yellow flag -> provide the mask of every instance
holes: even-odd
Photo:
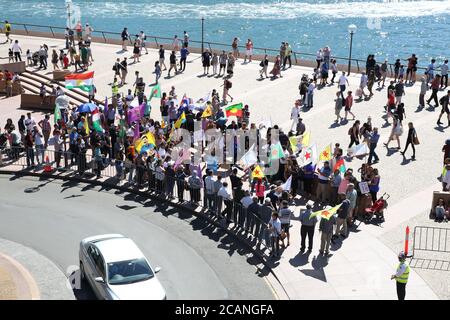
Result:
[[[320,153],[319,160],[323,161],[327,161],[331,160],[332,157],[331,152],[331,144],[330,144]]]
[[[201,117],[204,118],[212,116],[212,109],[210,105],[208,104]]]
[[[259,178],[261,179],[265,177],[265,176],[259,165],[257,165],[252,172],[252,178]]]
[[[175,128],[177,128],[177,129],[181,127],[181,126],[186,120],[185,112],[183,110],[183,112],[179,118],[175,123]]]
[[[90,129],[88,124],[88,120],[86,116],[85,118],[84,123],[84,128],[87,135],[91,134],[90,133]]]
[[[134,142],[135,149],[139,154],[142,148],[145,144],[145,143],[144,139],[138,138],[140,139],[136,139],[135,144]]]
[[[307,146],[309,146],[310,142],[310,136],[311,136],[310,132],[307,132],[303,134],[302,143],[302,145],[306,147]]]
[[[310,218],[310,219],[316,216],[320,216],[320,217],[325,219],[328,220],[332,217],[331,216],[335,214],[342,204],[340,204],[336,206],[331,208],[328,208],[311,213]]]
[[[302,136],[291,136],[293,137],[289,137],[290,145],[291,143],[291,148],[294,153],[296,153],[298,149],[298,145],[302,143]]]
[[[147,143],[154,146],[156,145],[155,140],[155,138],[153,134],[154,133],[148,132],[147,133],[143,135],[143,139],[145,137]]]

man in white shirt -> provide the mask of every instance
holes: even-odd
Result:
[[[294,106],[291,111],[291,117],[292,123],[290,131],[293,131],[297,129],[298,119],[299,119],[300,111],[298,103],[296,102]]]
[[[141,45],[141,53],[143,48],[144,50],[145,48],[146,54],[148,54],[148,49],[147,51],[145,40],[146,42],[146,36],[144,32],[145,31],[140,31],[139,38]]]
[[[215,179],[213,178],[213,174],[211,170],[207,169],[205,181],[204,198],[204,207],[211,211],[214,207],[215,184]]]
[[[36,150],[36,154],[35,154],[38,165],[39,165],[44,162],[44,150],[45,150],[44,146],[43,137],[42,133],[38,130],[37,126],[34,126],[33,129],[33,136],[35,144]],[[39,157],[39,155],[41,157],[41,161]]]
[[[349,85],[348,79],[347,78],[345,72],[342,72],[342,74],[339,79],[339,86],[341,93],[341,94],[342,99],[345,99],[343,93],[346,89],[346,85]]]
[[[249,205],[253,203],[253,201],[249,191],[245,191],[245,195],[241,200],[241,204],[245,207],[243,208],[248,208]]]
[[[228,223],[229,222],[231,221],[232,208],[232,204],[231,195],[228,190],[228,183],[224,181],[223,185],[218,192],[219,201],[220,203],[223,199],[225,206],[225,210],[222,212],[218,214],[222,216],[222,217],[226,217]]]
[[[86,23],[85,28],[85,37],[86,35],[85,39],[86,41],[90,41],[91,39],[91,35],[94,30],[88,23]]]
[[[441,74],[441,88],[447,88],[448,84],[448,69],[449,71],[448,64],[448,60],[445,60],[443,64],[440,66]],[[445,86],[444,87],[444,82],[445,82]],[[445,81],[444,80],[445,78]]]
[[[15,40],[11,48],[14,54],[15,60],[15,62],[23,61],[21,59],[21,57],[22,50],[19,44],[18,40]]]
[[[29,112],[27,113],[27,117],[24,121],[24,125],[26,126],[27,130],[33,131],[33,129],[36,125],[36,123],[33,118],[32,120],[31,113]]]
[[[360,92],[359,96],[361,100],[362,99],[363,94],[366,98],[367,96],[364,91],[364,88],[367,86],[368,82],[368,78],[365,72],[363,72],[361,73],[360,86]]]

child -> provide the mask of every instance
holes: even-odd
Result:
[[[14,59],[13,54],[14,56],[12,49],[10,48],[8,52],[9,62],[9,63],[14,62]]]
[[[398,79],[401,80],[399,79],[403,79],[405,70],[404,71],[404,67],[405,66],[401,65],[399,71],[399,75]]]
[[[27,62],[28,66],[29,66],[33,65],[32,54],[30,49],[29,48],[26,52]]]
[[[353,117],[352,121],[353,120],[355,120],[355,115],[351,112],[351,108],[353,104],[353,100],[352,91],[348,91],[348,94],[345,100],[345,120],[347,120],[347,117],[348,113],[352,115]]]
[[[63,67],[64,69],[68,69],[69,65],[69,58],[68,58],[66,53],[64,53],[63,60]]]
[[[158,84],[158,81],[161,76],[161,71],[162,73],[161,68],[158,60],[157,62],[156,60],[155,64],[155,68],[154,72],[156,77],[155,83]]]

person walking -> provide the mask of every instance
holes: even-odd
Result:
[[[355,120],[355,116],[352,112],[351,109],[353,105],[353,100],[352,91],[348,91],[347,96],[345,99],[345,118],[343,119],[347,120],[347,115],[350,114],[351,114],[353,118],[352,120]],[[342,95],[342,90],[341,93]]]
[[[223,85],[223,93],[222,100],[223,98],[223,103],[225,104],[229,103],[227,101],[227,97],[230,97],[231,99],[231,101],[233,101],[233,97],[229,94],[229,89],[233,88],[232,87],[232,83],[229,79],[225,79]]]
[[[398,83],[396,83],[395,88],[395,93],[396,105],[400,104],[402,102],[402,98],[405,94],[404,84],[403,79],[399,79]]]
[[[348,133],[350,136],[350,142],[348,148],[350,148],[354,145],[352,144],[359,145],[360,141],[359,140],[361,136],[360,131],[360,122],[358,119],[349,130]]]
[[[261,68],[259,72],[260,74],[260,79],[263,79],[263,73],[265,76],[265,78],[268,78],[267,72],[269,63],[268,57],[266,54],[262,60],[261,59],[260,66]]]
[[[60,69],[58,65],[59,58],[58,54],[55,49],[53,49],[51,61],[53,66],[54,71],[55,70]]]
[[[394,120],[391,133],[389,138],[387,142],[383,144],[387,147],[385,148],[389,148],[389,145],[390,141],[395,140],[393,139],[397,140],[398,147],[396,148],[399,150],[401,149],[400,145],[400,141],[399,137],[401,136],[403,132],[403,128],[401,122],[396,118],[398,117],[394,117]]]
[[[339,79],[339,81],[338,81],[341,94],[342,99],[346,99],[344,97],[343,91],[344,93],[346,89],[346,85],[349,86],[349,83],[345,72],[342,72],[342,74]]]
[[[335,112],[336,118],[335,123],[339,123],[338,122],[343,120],[340,113],[344,104],[345,106],[345,101],[341,96],[341,92],[339,91],[337,92],[336,93],[335,108]]]
[[[270,73],[274,79],[278,77],[278,76],[282,77],[281,74],[281,62],[280,57],[281,56],[277,55],[275,60],[274,65]]]
[[[22,49],[19,44],[19,41],[17,40],[15,40],[13,45],[11,47],[12,51],[14,55],[15,62],[17,62],[22,61],[21,57]]]
[[[233,40],[231,47],[232,45],[232,54],[235,60],[237,60],[238,59],[240,55],[238,47],[238,41],[239,41],[237,37],[236,36]]]
[[[370,165],[373,163],[377,163],[379,162],[379,158],[375,151],[376,148],[379,140],[380,136],[378,132],[378,128],[376,127],[374,127],[372,132],[370,133],[369,140],[369,150],[368,164]],[[372,159],[374,159],[374,160],[372,163]]]
[[[176,65],[177,60],[176,56],[176,52],[177,51],[173,50],[169,58],[170,62],[170,66],[168,72],[168,76],[170,79],[170,73],[173,68],[175,71],[175,76],[178,73],[177,68],[177,63]]]
[[[161,46],[160,44],[159,55],[159,64],[161,68],[164,66],[164,69],[161,70],[163,71],[167,70],[167,68],[165,64],[165,51],[162,44]]]
[[[298,122],[299,116],[300,118],[300,112],[299,105],[298,103],[294,103],[296,104],[292,107],[290,119],[292,120],[292,124],[290,130],[291,131],[292,131],[296,130]]]
[[[120,61],[119,67],[121,72],[121,86],[125,85],[126,83],[126,78],[128,71],[127,57],[124,57],[124,58],[121,63]]]
[[[311,217],[312,212],[312,208],[310,204],[306,204],[306,210],[300,213],[299,219],[301,223],[301,227],[300,231],[301,237],[301,244],[300,253],[304,253],[306,246],[306,237],[308,237],[308,252],[311,252],[313,247],[313,241],[315,226],[318,220],[316,216]]]
[[[441,77],[440,75],[436,75],[431,82],[431,85],[432,93],[428,100],[427,99],[427,104],[430,104],[431,100],[435,99],[434,100],[435,104],[435,108],[438,107],[439,103],[438,102],[438,97],[437,95],[440,87]]]
[[[186,65],[187,57],[189,54],[190,53],[187,47],[187,46],[184,45],[180,51],[180,71],[185,71]]]
[[[445,113],[447,114],[448,124],[449,128],[450,126],[450,112],[449,108],[450,94],[450,90],[448,90],[446,95],[442,97],[441,98],[439,101],[442,107],[441,112],[438,119],[437,123],[438,125],[442,125],[442,122],[440,121],[443,114]]]
[[[424,108],[425,106],[425,98],[426,92],[427,92],[429,88],[428,89],[428,84],[426,81],[425,77],[422,77],[421,80],[421,84],[419,98],[419,108]]]
[[[387,60],[385,60],[381,65],[380,69],[381,73],[381,76],[378,80],[378,85],[380,88],[380,83],[382,82],[382,86],[381,87],[384,88],[385,86],[385,79],[386,81],[388,67]]]
[[[11,24],[6,20],[4,25],[5,35],[7,39],[6,43],[8,40],[11,44],[12,40],[10,37],[11,29]]]
[[[321,243],[320,247],[319,254],[328,257],[329,255],[330,244],[332,240],[333,234],[333,227],[336,223],[336,219],[335,215],[331,215],[329,219],[321,218],[319,225],[319,232],[322,232],[321,237]]]
[[[441,66],[440,65],[441,75],[441,88],[446,89],[448,85],[448,71],[449,69],[448,64],[448,60],[447,58]],[[445,82],[445,87],[444,85]]]
[[[409,145],[411,145],[413,152],[413,154],[411,158],[413,160],[415,160],[415,145],[418,144],[419,140],[418,142],[417,134],[412,122],[409,122],[408,124],[409,130],[408,128],[408,133],[405,147],[402,153],[401,151],[401,153],[404,157],[406,150],[407,150]]]
[[[337,60],[333,59],[332,58],[330,68],[332,72],[331,84],[334,84],[335,80],[334,82],[337,72],[338,74],[338,70],[337,66],[336,61]]]
[[[279,242],[281,234],[281,222],[279,218],[278,219],[278,214],[277,212],[273,212],[270,220],[268,224],[268,227],[271,233],[271,245],[272,249],[271,252],[270,257],[278,257],[279,255]]]
[[[236,59],[231,52],[228,54],[227,65],[227,73],[229,78],[231,78],[233,76],[234,72],[234,67]]]
[[[286,235],[287,240],[287,244],[285,247],[284,240],[285,239],[281,239],[282,244],[283,248],[285,248],[290,245],[290,231],[289,233],[290,225],[290,221],[291,217],[293,214],[292,210],[289,207],[288,202],[287,200],[283,200],[281,204],[281,208],[279,210],[279,215],[281,224],[281,228],[284,232]]]
[[[314,100],[314,92],[316,87],[314,82],[312,78],[308,86],[307,93],[307,106],[309,109],[313,108]]]
[[[408,281],[410,271],[410,267],[406,262],[406,256],[404,252],[402,252],[404,251],[400,252],[398,256],[399,264],[397,267],[396,272],[395,274],[391,276],[391,280],[395,279],[396,281],[396,288],[398,300],[401,301],[405,300],[406,292],[406,285]]]

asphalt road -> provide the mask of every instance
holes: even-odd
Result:
[[[51,260],[65,273],[70,266],[78,266],[78,248],[80,240],[89,236],[108,233],[121,233],[133,239],[145,254],[153,266],[160,266],[163,270],[157,275],[167,292],[168,299],[273,299],[274,295],[262,274],[257,272],[255,259],[247,256],[245,249],[221,231],[209,226],[204,221],[176,209],[139,198],[133,195],[103,190],[82,184],[58,181],[40,181],[36,178],[27,177],[15,179],[8,176],[0,176],[0,237],[29,246]],[[89,289],[75,292],[78,298],[84,299],[93,297]]]

